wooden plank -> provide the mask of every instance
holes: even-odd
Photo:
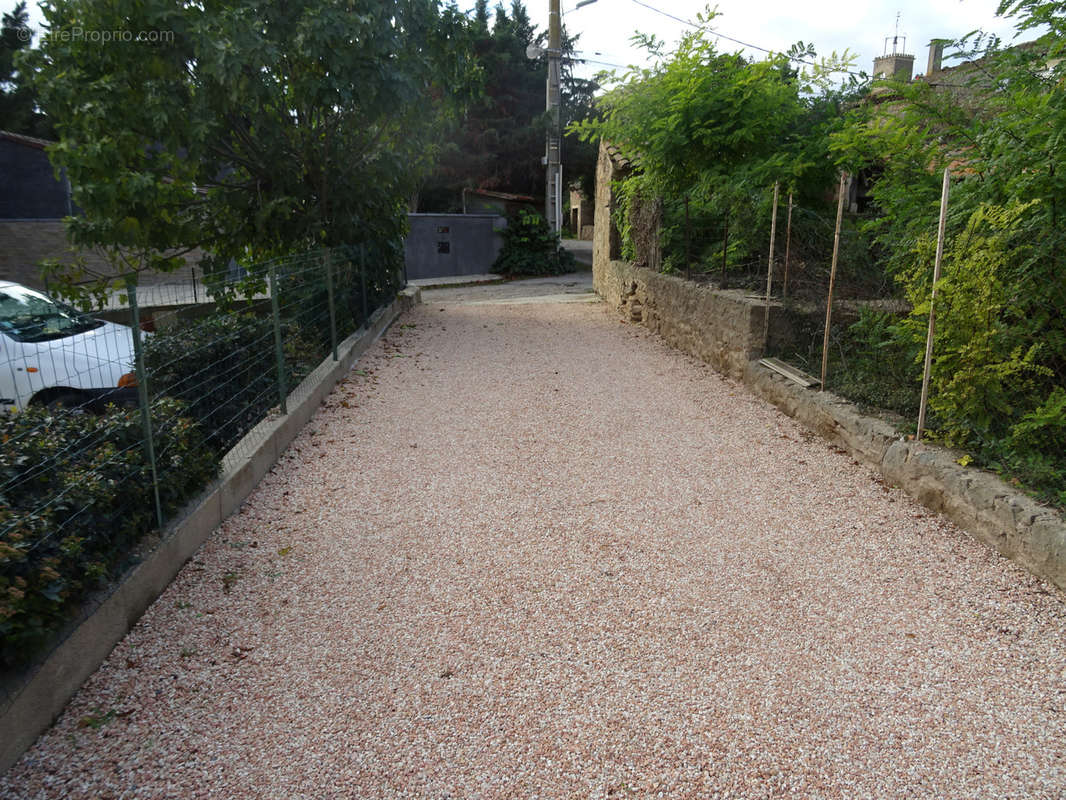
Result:
[[[762,358],[759,363],[764,366],[781,375],[806,388],[819,385],[820,380],[776,358]]]

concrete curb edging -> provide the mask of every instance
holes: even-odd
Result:
[[[367,327],[353,334],[338,346],[338,362],[328,357],[288,395],[288,416],[265,419],[251,431],[223,458],[222,475],[162,534],[160,543],[122,577],[114,591],[67,629],[69,633],[49,655],[17,677],[0,698],[0,773],[5,772],[55,719],[87,678],[95,671],[153,601],[164,591],[187,560],[192,557],[215,528],[244,501],[314,414],[324,398],[403,311],[421,302],[421,290],[409,286],[388,306],[372,314]]]
[[[644,324],[671,346],[703,360],[721,372],[746,384],[753,392],[878,472],[887,483],[900,487],[927,508],[947,517],[969,534],[1055,586],[1066,591],[1066,519],[990,473],[957,464],[956,456],[943,447],[903,440],[889,423],[862,414],[857,407],[832,394],[804,389],[760,365],[756,359],[762,348],[763,303],[734,292],[721,292],[624,262],[599,258],[594,265],[595,290],[627,319]],[[771,312],[771,339],[779,341],[789,335],[786,325],[776,323]]]

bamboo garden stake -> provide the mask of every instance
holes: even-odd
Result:
[[[786,232],[786,246],[784,260],[784,272],[782,290],[782,295],[783,299],[787,299],[790,258],[791,225],[793,206],[793,193],[790,191],[788,206]]]
[[[686,270],[686,279],[691,281],[691,258],[690,235],[690,198],[686,195],[684,200],[685,206],[685,248]]]
[[[926,415],[935,329],[935,303],[937,291],[937,287],[940,277],[943,255],[946,225],[946,217],[950,185],[950,168],[946,168],[944,172],[938,229],[938,234],[931,295],[922,385],[916,441],[920,441],[924,432]]]
[[[721,289],[727,289],[727,269],[728,251],[729,229],[729,217],[727,212],[725,223],[723,238],[722,260],[721,267]]]
[[[846,173],[842,172],[840,176],[838,191],[838,202],[829,287],[828,292],[821,368],[820,391],[825,391],[830,334],[831,318],[833,297],[839,252],[840,237],[844,199]]]
[[[775,181],[774,188],[769,253],[766,286],[766,292],[764,310],[764,320],[762,344],[762,349],[764,356],[767,348],[769,331],[770,307],[775,247],[776,228],[779,194],[779,183]]]

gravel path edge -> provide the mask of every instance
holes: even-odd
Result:
[[[53,722],[84,683],[96,670],[218,526],[236,511],[311,419],[323,399],[365,353],[403,313],[421,301],[421,289],[412,286],[400,292],[395,301],[372,315],[367,329],[355,332],[338,346],[338,360],[334,362],[329,354],[289,395],[289,415],[264,420],[237,443],[223,459],[223,474],[184,510],[153,543],[149,540],[143,544],[148,552],[109,589],[88,600],[78,618],[57,634],[55,648],[17,673],[2,676],[0,683],[0,775],[7,771]]]
[[[1060,513],[1011,486],[992,473],[958,463],[959,454],[933,444],[904,439],[888,422],[862,414],[856,406],[834,395],[801,388],[754,361],[745,370],[744,383],[754,393],[875,470],[890,484],[898,487],[927,508],[946,517],[976,539],[1062,590],[1066,590],[1066,521]]]

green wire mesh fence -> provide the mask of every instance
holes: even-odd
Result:
[[[836,273],[831,275],[837,219],[827,203],[789,202],[785,194],[778,208],[775,249],[770,259],[772,187],[763,187],[758,195],[724,210],[675,197],[662,204],[661,257],[645,259],[700,284],[741,292],[755,301],[763,299],[770,283],[773,322],[764,352],[817,379],[824,375],[824,387],[893,422],[904,436],[917,432],[937,230],[935,220],[900,252],[888,252],[877,238],[878,210],[848,211],[841,220]],[[948,216],[935,339],[932,345],[928,419],[933,439],[962,451],[961,460],[993,470],[1045,500],[1066,507],[1066,274],[1061,268],[1061,250],[1035,247],[1025,206],[969,205]]]
[[[392,300],[405,281],[396,248],[356,245],[315,251],[183,281],[121,284],[91,313],[83,313],[22,286],[0,283],[0,444],[0,667],[14,666],[39,647],[86,597],[128,566],[141,538],[171,522],[220,472],[224,459],[250,455],[250,433],[264,418],[286,413],[289,393],[325,359],[337,360],[339,344],[370,323],[374,312]]]

